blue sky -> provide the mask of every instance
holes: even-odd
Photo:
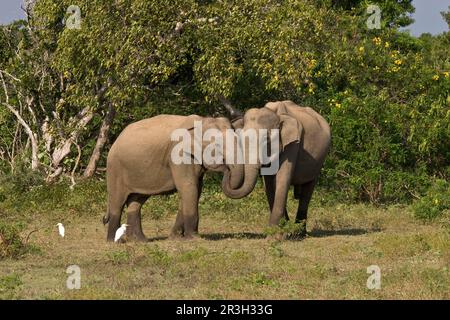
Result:
[[[416,20],[414,24],[408,27],[412,34],[416,36],[420,35],[421,33],[428,32],[432,34],[437,34],[448,30],[447,25],[440,15],[440,11],[446,11],[450,4],[450,0],[414,0],[413,3],[416,8],[416,13],[412,16]],[[21,8],[23,0],[0,0],[0,24],[4,24],[24,17],[24,13]]]
[[[448,26],[440,14],[441,11],[446,11],[450,5],[450,0],[414,0],[413,5],[415,6],[416,10],[412,17],[415,19],[415,23],[405,28],[410,30],[412,35],[418,36],[422,33],[428,32],[434,35],[441,33],[448,30]]]

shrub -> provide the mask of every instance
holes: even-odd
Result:
[[[414,214],[417,218],[431,220],[436,218],[443,214],[444,211],[450,209],[450,182],[443,180],[437,180],[428,190],[425,196],[421,198],[412,205]]]
[[[40,186],[44,184],[44,177],[41,172],[37,171],[32,171],[25,162],[20,161],[17,165],[15,169],[14,173],[2,174],[0,172],[0,201],[5,200],[8,194],[15,193],[23,193],[29,191],[35,187]]]
[[[19,228],[16,226],[3,223],[0,223],[0,258],[18,258],[27,252],[27,246],[23,242],[19,232]]]

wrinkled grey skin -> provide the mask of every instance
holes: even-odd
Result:
[[[283,216],[288,219],[286,207],[287,198],[289,187],[293,184],[295,198],[299,200],[299,203],[295,222],[306,221],[308,206],[318,177],[329,149],[331,138],[330,128],[325,119],[312,109],[308,107],[301,107],[290,101],[268,102],[263,108],[256,108],[248,110],[245,114],[243,120],[233,120],[233,127],[245,129],[280,129],[280,140],[279,169],[276,175],[264,176],[265,189],[271,213],[269,221],[269,225],[278,225]],[[243,183],[239,188],[232,189],[227,181],[228,175],[224,178],[223,191],[229,198],[241,198],[247,195],[253,190],[260,172],[261,163],[250,165],[245,165]]]
[[[143,120],[129,125],[120,135],[114,143],[109,152],[107,162],[107,172],[108,206],[107,213],[103,219],[104,224],[108,223],[107,241],[112,241],[116,231],[120,225],[123,208],[127,205],[127,238],[146,242],[141,223],[141,207],[150,196],[171,193],[178,190],[180,196],[179,211],[170,236],[189,238],[196,236],[198,232],[198,201],[202,187],[202,180],[204,172],[208,170],[214,171],[227,172],[227,181],[222,184],[230,188],[236,188],[242,184],[243,172],[243,165],[226,165],[174,164],[171,158],[172,148],[179,142],[171,140],[171,134],[176,129],[184,128],[189,130],[192,142],[194,141],[193,134],[194,121],[202,121],[203,132],[213,127],[221,132],[225,141],[225,129],[232,129],[229,119],[223,118],[205,118],[194,115],[190,116],[160,115],[155,117]],[[209,142],[205,142],[201,148],[205,148]]]

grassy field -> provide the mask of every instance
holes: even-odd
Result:
[[[65,186],[37,189],[17,197],[4,200],[0,207],[0,222],[21,225],[23,240],[27,237],[30,250],[18,258],[5,258],[0,261],[0,299],[336,299],[450,299],[450,232],[448,215],[438,221],[426,223],[414,219],[407,206],[376,207],[362,204],[347,205],[326,203],[326,194],[317,193],[311,206],[307,238],[300,241],[278,241],[266,239],[267,207],[260,187],[249,197],[240,201],[226,199],[216,190],[206,190],[201,200],[200,227],[201,238],[193,241],[168,240],[167,236],[176,216],[177,195],[150,199],[143,211],[144,231],[149,238],[149,243],[110,244],[105,242],[106,230],[100,222],[104,211],[105,190],[103,181],[79,186],[72,192]],[[69,290],[66,286],[68,265],[78,265],[81,270],[81,290]],[[369,290],[366,285],[369,275],[366,268],[375,264],[381,268],[381,290]],[[63,222],[66,228],[66,239],[58,237],[56,222]],[[295,209],[295,202],[290,199],[289,208],[291,216]]]

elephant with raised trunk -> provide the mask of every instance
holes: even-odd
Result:
[[[107,176],[108,204],[107,213],[103,219],[104,224],[108,224],[107,241],[113,241],[116,230],[120,227],[122,211],[127,205],[127,238],[142,241],[147,241],[141,226],[141,207],[150,196],[171,193],[178,190],[180,198],[179,209],[175,224],[170,236],[190,238],[194,237],[198,232],[198,202],[202,187],[203,174],[208,170],[214,171],[227,172],[227,188],[232,189],[241,186],[243,175],[243,165],[227,165],[226,159],[218,163],[209,164],[199,159],[194,146],[192,145],[192,154],[186,154],[194,161],[180,163],[173,160],[172,151],[179,142],[173,141],[171,137],[173,132],[178,129],[186,129],[192,143],[199,140],[194,139],[194,128],[196,120],[201,122],[203,133],[209,129],[216,129],[220,135],[226,136],[226,129],[232,129],[229,119],[223,118],[206,118],[194,115],[190,116],[161,115],[136,122],[124,129],[109,151],[107,162]],[[209,144],[202,140],[200,144],[202,151],[200,156],[204,155],[203,151]],[[187,150],[180,150],[185,156]],[[197,155],[197,161],[193,160]]]
[[[279,163],[279,168],[276,174],[263,176],[266,194],[271,213],[269,221],[269,225],[278,225],[283,217],[289,219],[286,208],[288,190],[293,184],[295,198],[299,200],[298,208],[295,221],[298,223],[302,222],[306,223],[308,207],[318,177],[329,149],[331,138],[330,128],[326,120],[311,108],[307,107],[301,107],[291,101],[268,102],[264,107],[249,109],[243,117],[238,110],[231,110],[235,117],[232,122],[234,128],[245,131],[251,129],[279,129],[280,144]],[[228,179],[232,177],[230,172],[224,176],[223,185],[223,191],[230,198],[241,198],[249,194],[254,188],[262,165],[260,161],[255,164],[245,164],[243,182],[241,186],[235,189],[231,188]]]

